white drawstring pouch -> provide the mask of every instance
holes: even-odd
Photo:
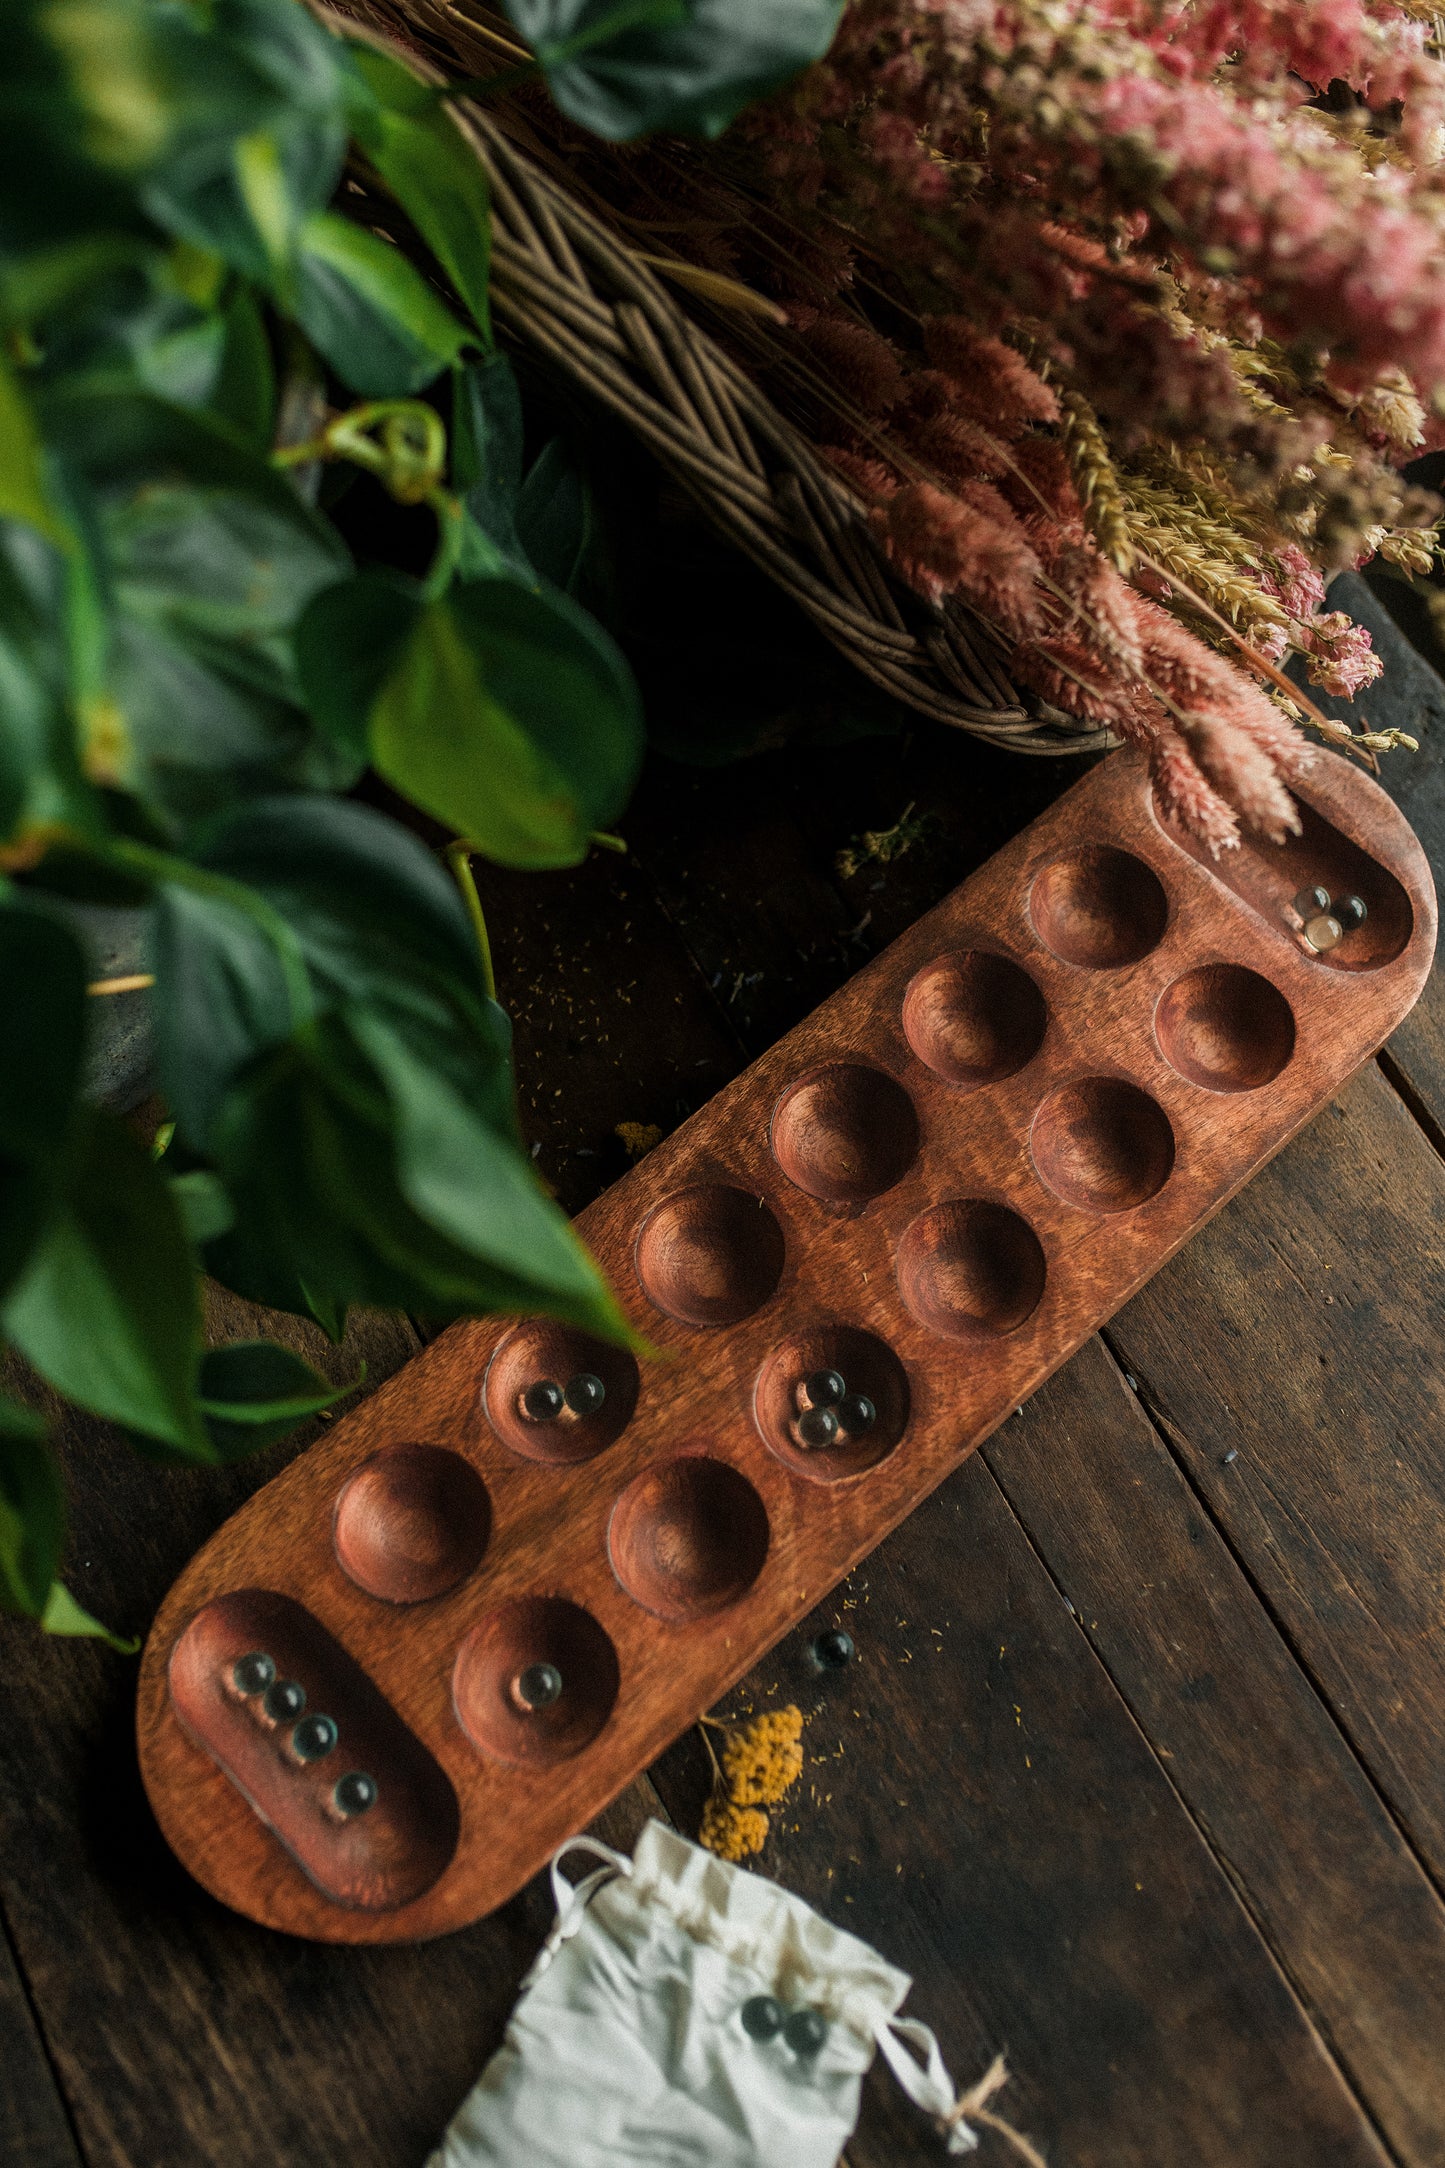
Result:
[[[933,2117],[955,2156],[977,2147],[967,2117],[1007,2130],[983,2105],[1004,2077],[1001,2060],[967,2098],[957,2098],[931,2031],[896,2014],[911,1984],[907,1975],[770,1881],[717,1858],[652,1820],[640,1836],[632,1860],[587,1837],[562,1847],[551,1864],[557,1919],[524,1984],[502,2044],[454,2120],[427,2168],[833,2168],[856,2124],[862,2077],[880,2048],[907,2093]],[[560,1873],[562,1858],[578,1849],[603,1862],[573,1886]]]

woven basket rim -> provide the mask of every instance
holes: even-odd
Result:
[[[1003,636],[958,599],[932,605],[903,582],[873,536],[866,503],[664,283],[653,263],[523,149],[480,100],[458,95],[445,106],[487,174],[492,204],[492,310],[500,331],[560,372],[584,396],[622,420],[720,534],[748,555],[862,674],[917,712],[1023,754],[1053,756],[1097,752],[1118,742],[1107,730],[1070,716],[1008,682]],[[308,0],[313,14],[333,33],[371,43],[438,87],[450,79],[425,47],[436,43],[456,56],[474,27],[450,0]]]

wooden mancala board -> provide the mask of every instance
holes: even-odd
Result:
[[[633,1356],[543,1319],[457,1323],[239,1510],[190,1564],[159,1612],[141,1670],[138,1737],[146,1784],[167,1840],[202,1885],[254,1920],[313,1938],[358,1942],[423,1938],[461,1927],[504,1901],[843,1577],[1333,1095],[1409,1010],[1429,971],[1437,922],[1431,877],[1416,838],[1382,790],[1338,755],[1320,754],[1300,802],[1304,832],[1283,847],[1247,843],[1215,864],[1158,820],[1141,760],[1126,752],[1106,761],[599,1199],[579,1224],[657,1358]],[[1292,900],[1313,885],[1364,902],[1368,915],[1325,953],[1309,946]]]

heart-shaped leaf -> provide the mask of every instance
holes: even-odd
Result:
[[[352,127],[369,161],[408,216],[466,306],[483,341],[491,345],[489,302],[490,210],[486,170],[431,91],[395,59],[362,44],[351,47],[351,58],[364,95],[354,103]]]
[[[201,1339],[197,1272],[177,1207],[158,1165],[120,1121],[89,1107],[82,1114],[62,1194],[52,1209],[43,1236],[0,1313],[6,1334],[36,1370],[67,1397],[189,1459],[213,1458],[195,1402],[194,1383]]]
[[[461,583],[421,616],[371,711],[370,738],[374,765],[404,794],[503,864],[538,868],[576,864],[586,855],[591,834],[614,821],[627,802],[644,750],[640,701],[626,662],[607,634],[562,594],[530,591],[504,578]]]
[[[510,18],[541,59],[556,103],[572,119],[607,140],[626,140],[657,129],[718,136],[746,105],[776,89],[829,50],[842,10],[842,0],[684,0],[674,9],[632,0],[504,0]],[[612,20],[622,27],[603,35]]]
[[[467,342],[467,333],[409,261],[396,248],[333,212],[314,213],[302,229],[291,307],[304,332],[344,382],[363,397],[375,399],[415,394],[455,363]]]
[[[299,1422],[330,1407],[357,1388],[366,1372],[346,1384],[333,1385],[294,1351],[276,1342],[260,1340],[228,1343],[208,1350],[201,1362],[200,1403],[209,1436],[222,1460],[229,1460],[257,1450],[287,1435]]]

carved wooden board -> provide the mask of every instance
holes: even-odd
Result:
[[[1325,1103],[1410,1010],[1431,966],[1437,917],[1429,869],[1410,828],[1381,790],[1341,758],[1323,753],[1300,801],[1305,832],[1282,847],[1249,843],[1216,866],[1157,820],[1141,760],[1120,753],[1097,769],[599,1199],[578,1222],[657,1358],[642,1361],[545,1320],[464,1322],[451,1328],[234,1516],[193,1560],[160,1609],[142,1663],[138,1718],[142,1771],[162,1829],[185,1866],[221,1900],[263,1923],[315,1938],[359,1942],[419,1939],[460,1927],[501,1903],[868,1552]],[[1314,883],[1364,902],[1368,915],[1325,954],[1309,947],[1291,900]]]

